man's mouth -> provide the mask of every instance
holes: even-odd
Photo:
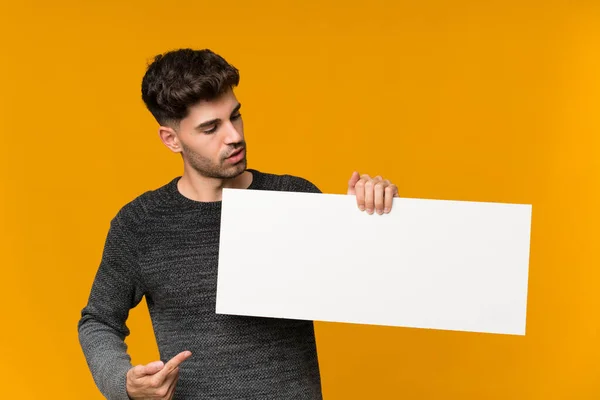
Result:
[[[225,160],[233,163],[236,163],[240,161],[243,157],[245,152],[245,147],[241,147],[230,154]]]

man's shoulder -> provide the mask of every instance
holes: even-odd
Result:
[[[320,189],[312,182],[305,178],[291,174],[280,174],[263,172],[255,170],[250,170],[253,174],[254,180],[250,188],[266,190],[300,192],[317,193],[321,193]]]
[[[176,178],[159,187],[147,190],[126,202],[118,211],[114,218],[114,219],[125,225],[132,228],[143,223],[147,216],[161,207],[165,203],[165,199],[168,195],[170,185],[172,185]]]

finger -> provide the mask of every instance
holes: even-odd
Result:
[[[365,180],[361,179],[356,183],[355,187],[355,191],[356,201],[358,206],[361,211],[365,211]]]
[[[393,202],[393,197],[398,197],[398,191],[396,185],[391,184],[385,188],[385,196],[384,194],[385,202],[385,206],[384,213],[388,213],[391,211]]]
[[[168,374],[164,380],[163,385],[166,386],[170,386],[175,379],[176,379],[179,374],[180,370],[180,367],[176,367]]]
[[[189,351],[183,351],[175,356],[166,363],[163,369],[156,374],[156,383],[162,383],[171,372],[176,368],[184,361],[190,357],[192,353]]]
[[[151,378],[150,386],[153,390],[153,398],[164,399],[168,399],[172,396],[168,393],[170,393],[172,384],[177,378],[179,374],[179,367],[176,367],[167,375],[163,381],[158,381],[155,376]]]
[[[160,371],[164,367],[164,363],[161,361],[155,361],[145,365],[138,365],[132,369],[132,378],[138,379],[149,375],[153,375]]]
[[[166,399],[170,400],[173,398],[176,387],[179,377],[179,373],[177,373],[174,378],[170,385],[170,386],[167,392]]]
[[[372,214],[374,210],[374,188],[375,182],[371,179],[365,183],[365,190],[364,188],[365,196],[365,206],[367,213]]]
[[[385,190],[386,186],[384,182],[379,182],[374,185],[374,203],[376,212],[380,215],[383,214],[384,210],[384,200]]]
[[[355,171],[352,175],[348,183],[348,195],[354,195],[355,193],[355,187],[356,183],[360,180],[360,175],[359,173]]]

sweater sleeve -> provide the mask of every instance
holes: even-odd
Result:
[[[137,275],[135,237],[126,229],[117,215],[111,222],[99,267],[94,280],[87,304],[82,311],[78,326],[79,341],[94,380],[101,393],[109,400],[129,400],[126,390],[126,374],[132,365],[124,339],[130,334],[126,324],[130,309],[134,307],[141,301],[143,294]]]

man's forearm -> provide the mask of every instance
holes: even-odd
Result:
[[[94,319],[90,316],[84,315],[79,323],[79,340],[87,362],[95,382],[102,394],[109,400],[129,400],[126,389],[126,373],[131,367],[131,359],[127,352],[127,347],[124,341],[124,336],[107,325]]]

